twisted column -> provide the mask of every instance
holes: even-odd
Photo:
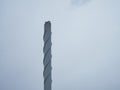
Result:
[[[51,90],[52,79],[51,78],[51,68],[52,70],[51,63],[51,57],[52,59],[51,50],[51,44],[52,46],[51,39],[51,25],[50,21],[46,22],[45,21],[44,30],[44,37],[43,35],[44,45],[43,49],[44,55],[44,61],[43,59],[44,69],[43,73],[44,79],[44,90]]]

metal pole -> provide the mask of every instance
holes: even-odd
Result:
[[[51,23],[52,22],[48,21],[46,23],[45,21],[44,28],[44,37],[43,35],[44,45],[43,49],[44,55],[44,61],[43,59],[44,69],[43,73],[44,79],[44,90],[51,90],[52,79],[51,78],[51,69],[52,71],[51,60],[52,57],[51,52],[51,44],[52,46],[51,39]]]

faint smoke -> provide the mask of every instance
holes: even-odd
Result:
[[[75,6],[81,6],[91,1],[89,0],[71,0],[71,4]]]

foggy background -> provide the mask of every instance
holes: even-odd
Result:
[[[52,81],[53,79],[52,86],[52,90],[120,90],[120,0],[0,0],[0,90],[43,90],[43,42],[44,22],[50,20],[52,24]]]

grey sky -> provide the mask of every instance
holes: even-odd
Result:
[[[71,4],[75,6],[81,6],[91,1],[89,0],[71,0]]]
[[[0,90],[43,90],[43,34],[44,22],[49,19],[52,23],[52,63],[53,67],[52,74],[53,83],[52,84],[53,90],[119,90],[120,88],[120,27],[120,0],[90,0],[90,2],[86,2],[84,5],[80,6],[76,4],[73,5],[71,0],[51,0],[53,1],[47,0],[0,0],[0,61]]]

